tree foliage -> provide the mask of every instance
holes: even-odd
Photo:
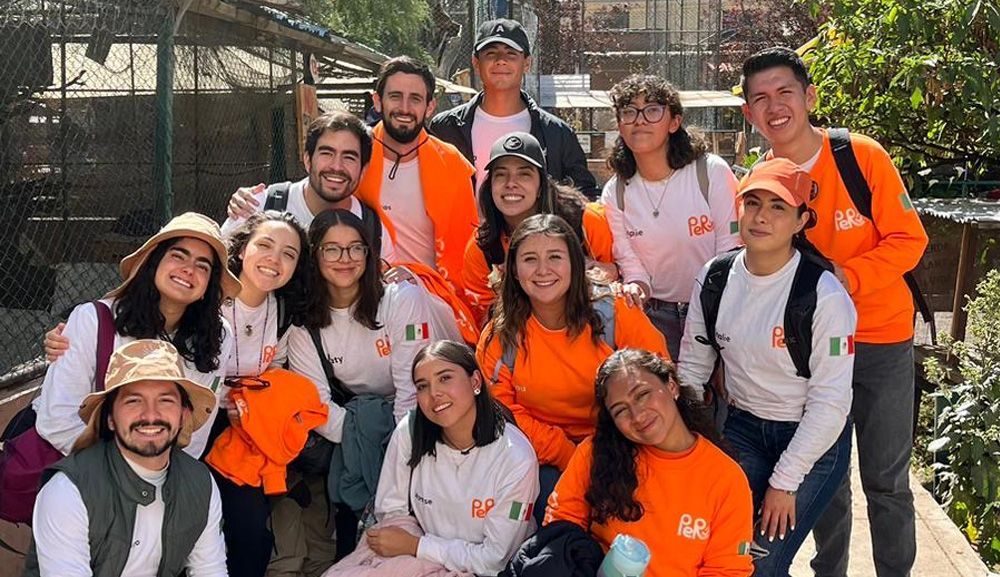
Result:
[[[389,2],[382,0],[310,0],[304,4],[310,18],[328,27],[347,38],[367,45],[390,56],[406,55],[429,62],[430,58],[422,40],[422,34],[431,22],[427,0],[393,0]]]
[[[1000,0],[807,0],[814,13],[824,11],[829,14],[811,61],[811,72],[820,97],[817,113],[825,124],[843,125],[872,136],[888,147],[913,185],[917,176],[942,167],[957,166],[965,179],[1000,178],[1000,15]]]
[[[722,17],[722,40],[720,48],[720,88],[727,88],[739,83],[742,62],[755,53],[763,49],[775,46],[798,47],[816,36],[824,14],[812,11],[806,3],[784,0],[739,0],[724,3]]]

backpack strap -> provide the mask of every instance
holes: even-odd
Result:
[[[627,184],[624,180],[617,176],[615,178],[615,184],[617,207],[620,211],[624,213],[625,207],[625,189]]]
[[[341,381],[335,376],[332,365],[324,350],[319,329],[309,327],[308,331],[315,347],[330,389],[331,400],[342,407],[355,396],[351,391],[347,390]]]
[[[111,356],[114,350],[114,343],[116,331],[114,320],[111,310],[105,303],[96,300],[91,302],[96,309],[98,321],[98,339],[96,353],[95,392],[101,392],[105,390],[105,379]]]
[[[727,283],[730,270],[736,257],[742,249],[738,248],[717,256],[712,260],[703,282],[699,297],[705,324],[705,336],[699,335],[695,337],[696,341],[702,344],[711,346],[718,354],[722,349],[718,342],[715,329],[721,300]]]
[[[819,279],[826,269],[811,259],[801,256],[792,283],[784,314],[784,340],[786,348],[796,368],[796,375],[806,379],[811,378],[810,361],[813,343],[813,334],[812,325],[817,302],[817,287]]]
[[[709,199],[710,191],[710,182],[708,173],[707,154],[703,154],[696,159],[696,166],[697,178],[700,190],[703,197],[708,205],[711,206],[711,203]]]
[[[273,210],[279,212],[286,212],[289,199],[289,193],[292,183],[290,182],[274,183],[266,188],[265,193],[265,201],[263,210]]]
[[[279,342],[291,326],[292,322],[291,316],[288,312],[284,296],[275,294],[277,306],[277,318],[278,322],[277,329],[277,337]]]
[[[380,257],[382,253],[382,223],[378,212],[364,203],[361,203],[362,211],[362,221],[365,228],[371,233],[372,237],[373,247],[377,255]]]
[[[516,347],[503,347],[500,360],[495,366],[492,382],[494,384],[498,383],[501,367],[507,367],[509,373],[512,377],[517,356],[517,351]]]
[[[834,159],[839,173],[853,203],[860,214],[872,222],[873,226],[877,226],[873,218],[872,203],[872,192],[861,170],[851,143],[849,130],[845,128],[829,128],[828,134]],[[936,326],[931,308],[927,302],[920,287],[910,270],[902,275],[911,293],[916,306],[924,322],[930,325],[932,336],[932,342],[936,343]]]

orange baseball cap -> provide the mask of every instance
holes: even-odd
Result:
[[[778,158],[759,163],[753,167],[741,184],[737,198],[753,190],[763,190],[773,193],[792,206],[808,205],[811,199],[814,188],[814,183],[810,174],[798,165],[785,158]]]

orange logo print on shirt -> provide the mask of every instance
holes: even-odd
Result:
[[[483,519],[495,505],[494,499],[486,499],[485,501],[478,499],[472,499],[471,514],[473,519]]]
[[[388,357],[391,353],[391,345],[389,340],[386,336],[377,340],[375,344],[379,357]]]
[[[784,332],[782,326],[775,326],[772,331],[772,339],[771,344],[772,348],[785,348],[786,346],[784,338]]]
[[[271,345],[264,347],[263,351],[262,360],[262,368],[269,366],[276,356],[277,350],[277,346]]]
[[[843,211],[837,209],[834,214],[835,222],[835,228],[839,231],[848,230],[857,226],[863,226],[865,222],[863,217],[853,208],[849,208]]]
[[[712,232],[714,229],[714,225],[709,216],[703,215],[699,217],[693,216],[688,219],[689,236],[694,237],[703,235]]]

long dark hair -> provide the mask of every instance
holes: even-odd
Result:
[[[638,369],[654,376],[665,386],[677,378],[674,364],[650,352],[628,347],[615,352],[603,362],[597,373],[595,388],[598,411],[596,432],[593,438],[593,457],[590,474],[590,482],[585,498],[591,509],[591,520],[601,525],[613,517],[628,523],[638,521],[644,514],[643,505],[634,498],[639,483],[636,467],[640,447],[628,439],[618,428],[606,405],[608,383],[612,377]],[[676,402],[680,417],[688,429],[726,450],[724,441],[716,430],[707,410],[694,391],[687,387],[679,387],[680,395]]]
[[[583,225],[583,215],[588,199],[575,187],[559,183],[541,169],[533,167],[539,174],[540,179],[536,202],[533,208],[534,214],[555,214],[566,220],[583,244],[586,253],[590,254]],[[492,196],[492,181],[489,170],[479,191],[479,202],[481,217],[475,241],[486,257],[487,264],[498,265],[504,262],[504,252],[502,242],[503,236],[510,236],[512,232],[509,228],[503,215],[497,207]]]
[[[644,95],[647,103],[658,103],[666,106],[672,116],[683,116],[683,108],[679,94],[674,86],[661,77],[652,75],[632,75],[613,86],[609,93],[616,116],[639,95]],[[669,165],[672,169],[677,170],[689,164],[706,153],[708,149],[707,143],[700,131],[687,128],[681,123],[677,130],[668,136],[667,159]],[[619,134],[606,165],[621,179],[630,179],[636,174],[637,167],[634,155]]]
[[[155,284],[155,277],[158,266],[169,249],[185,237],[175,237],[160,242],[152,251],[133,278],[116,298],[114,306],[115,326],[118,334],[139,339],[162,339],[171,342],[183,358],[192,363],[200,373],[209,373],[219,368],[219,357],[224,336],[223,321],[220,314],[223,266],[214,250],[212,268],[207,287],[202,298],[186,306],[172,339],[165,334],[165,319],[160,310],[160,293]]]
[[[537,234],[563,239],[567,246],[571,267],[570,285],[566,296],[565,315],[569,335],[575,337],[582,333],[586,326],[590,325],[595,345],[599,342],[603,324],[600,317],[591,304],[592,282],[587,276],[585,258],[580,240],[567,222],[560,217],[552,214],[536,214],[526,219],[514,230],[506,257],[505,269],[494,311],[494,322],[486,343],[498,335],[503,348],[515,350],[524,340],[524,329],[532,311],[530,300],[516,276],[517,256],[522,243],[528,238]]]
[[[286,224],[297,234],[300,244],[299,255],[292,275],[287,283],[274,291],[276,297],[284,302],[288,319],[294,324],[302,324],[308,304],[308,289],[310,285],[311,257],[309,239],[305,230],[297,220],[290,213],[268,210],[253,215],[230,236],[228,250],[228,268],[238,278],[244,268],[241,254],[260,225],[266,222],[277,222]]]
[[[309,303],[305,317],[305,327],[318,329],[328,326],[331,322],[330,308],[331,300],[327,283],[320,272],[321,263],[320,248],[324,237],[330,228],[340,225],[347,226],[355,230],[359,235],[367,249],[365,260],[365,269],[359,280],[360,286],[359,297],[353,313],[353,318],[368,329],[375,330],[382,327],[377,320],[378,309],[385,290],[381,277],[379,252],[374,249],[373,239],[360,218],[347,210],[329,209],[323,211],[314,218],[309,230],[309,239],[313,257],[310,261],[312,269],[310,274],[312,285],[309,296]]]
[[[440,340],[427,345],[418,352],[414,358],[411,371],[411,379],[415,379],[415,369],[423,360],[431,358],[440,359],[459,366],[471,377],[478,372],[482,383],[480,391],[475,400],[476,416],[473,428],[473,439],[476,447],[486,446],[498,439],[503,433],[507,420],[514,421],[497,401],[492,398],[473,351],[465,344],[447,340]],[[425,455],[436,456],[436,444],[443,439],[443,429],[425,416],[418,406],[413,427],[413,445],[408,465],[415,468]]]
[[[819,250],[806,236],[806,231],[817,225],[817,216],[815,211],[802,204],[797,207],[797,216],[800,217],[807,211],[809,212],[809,219],[803,229],[792,236],[792,247],[801,253],[803,258],[808,258],[832,273],[835,270],[832,262],[824,255]]]

